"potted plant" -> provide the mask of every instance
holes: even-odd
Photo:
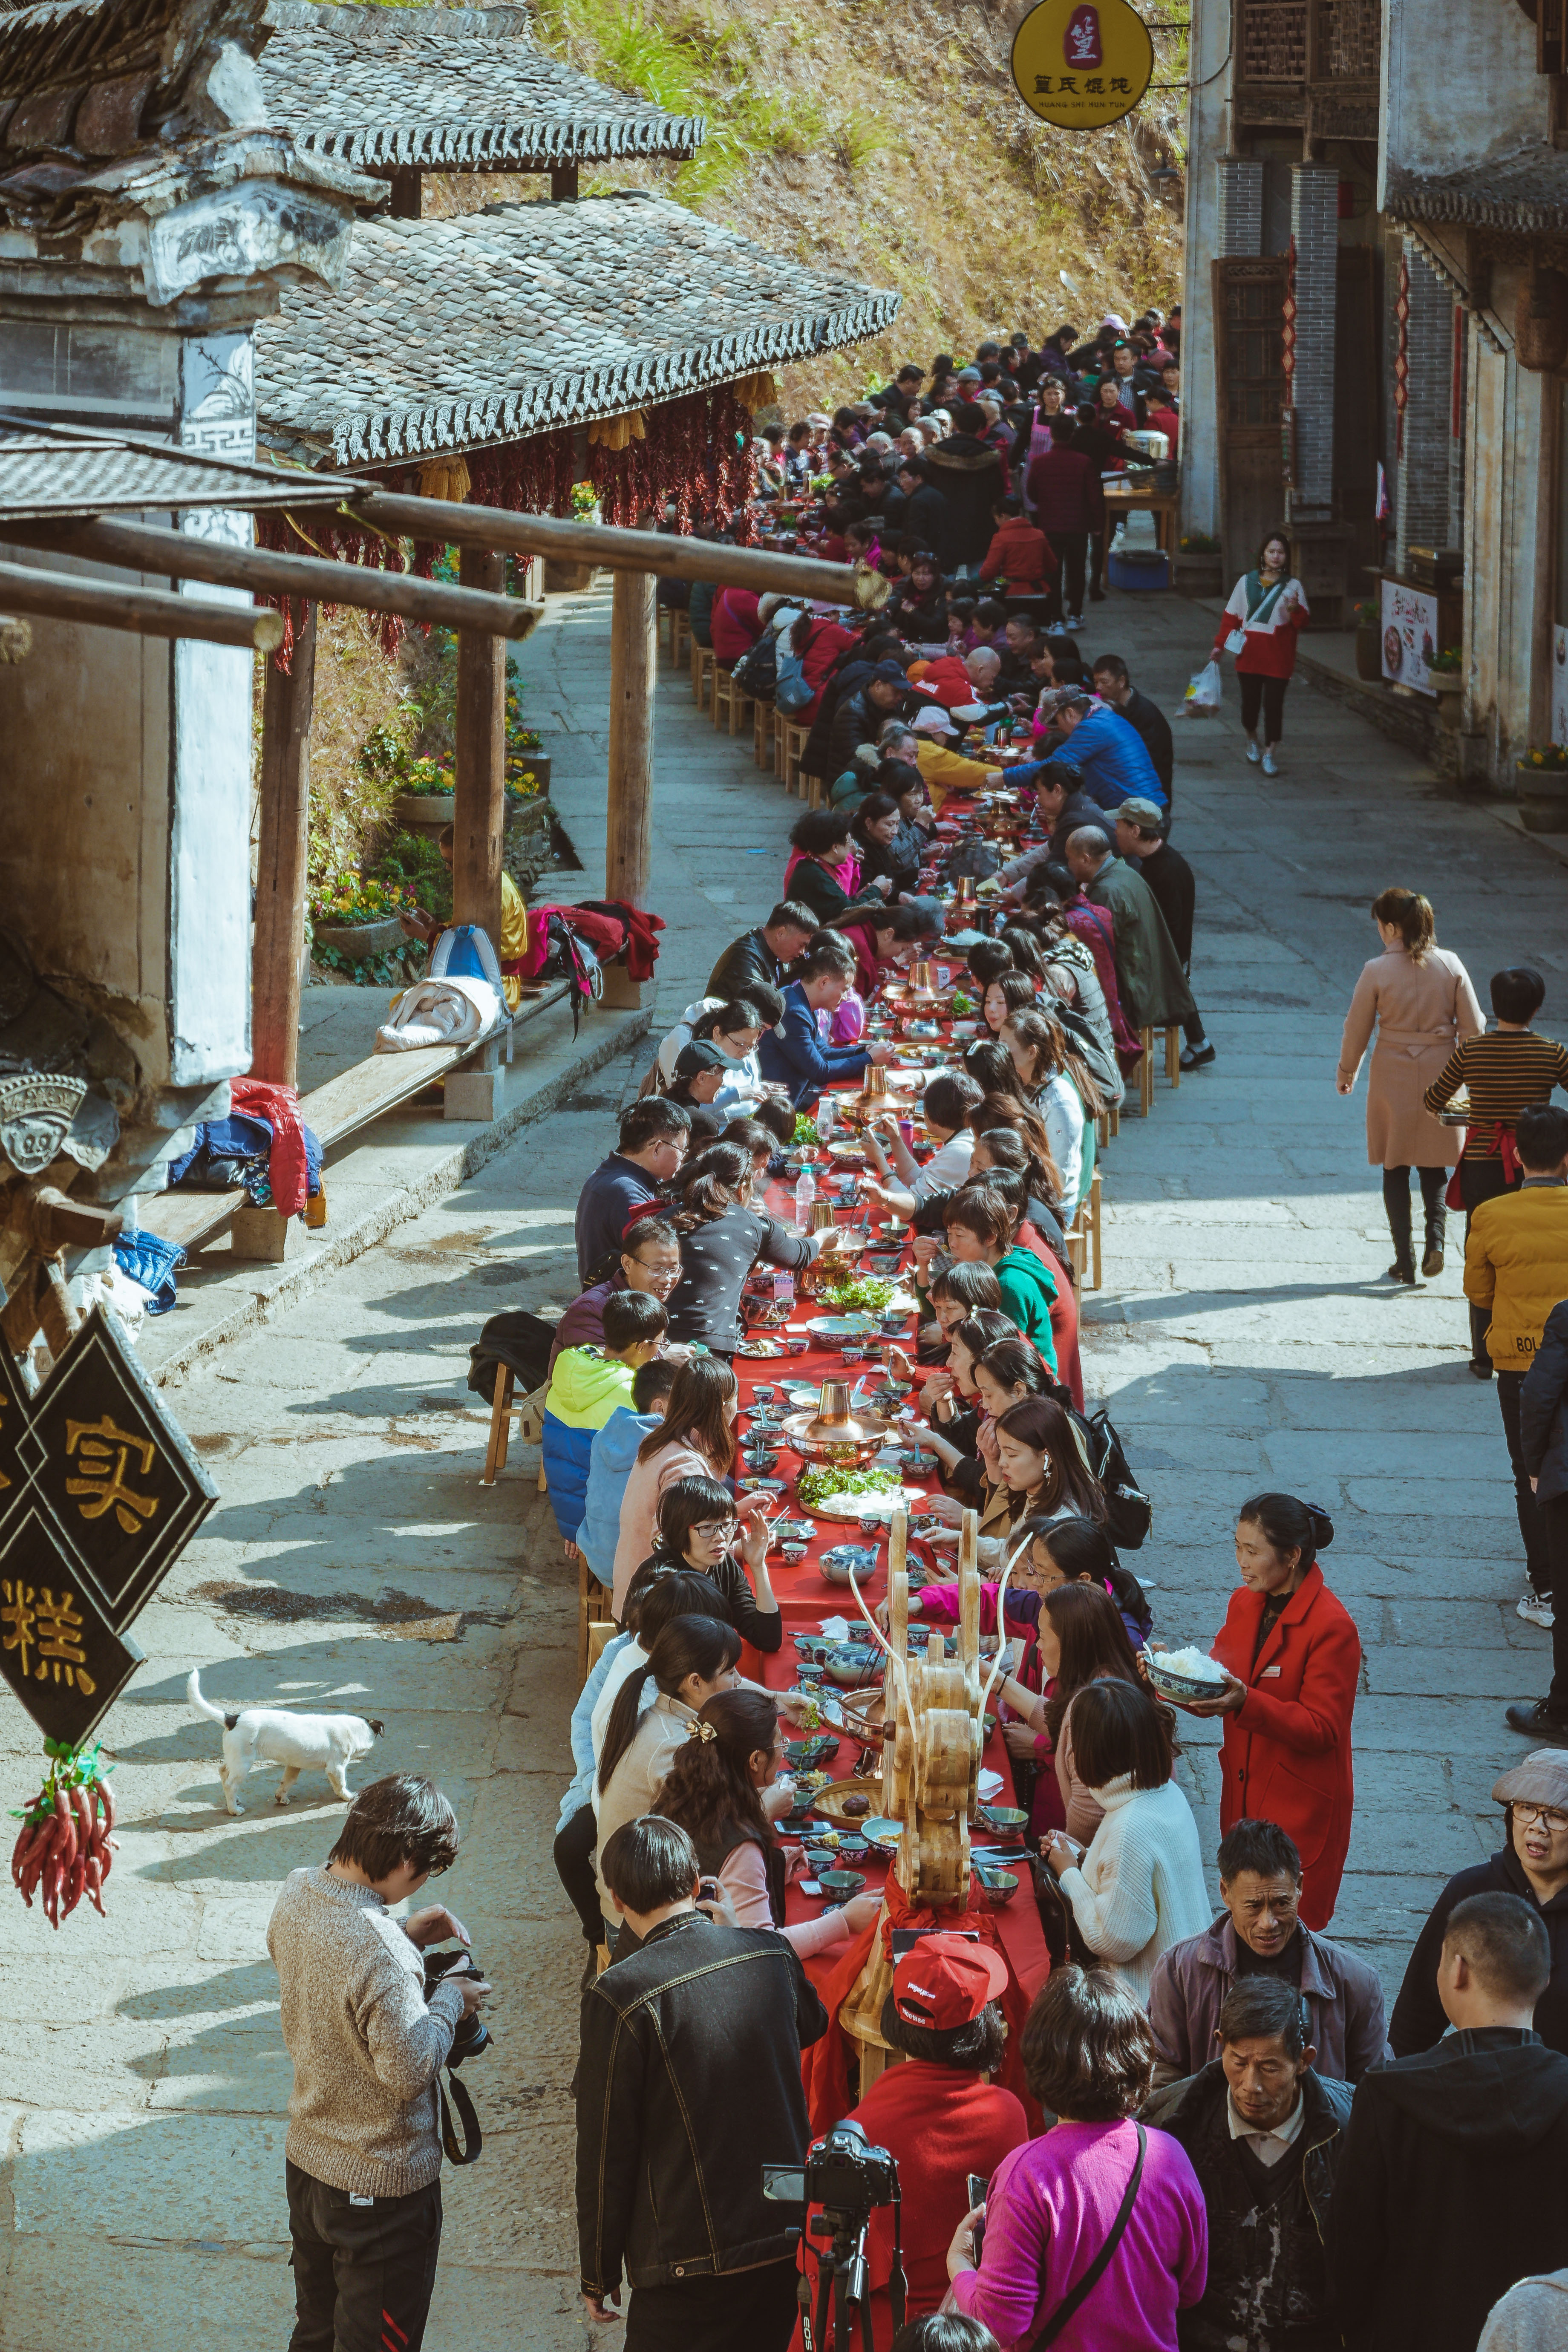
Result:
[[[395,799],[394,813],[403,824],[443,826],[453,820],[455,785],[450,753],[437,757],[428,755],[401,763],[402,788]]]
[[[318,960],[351,965],[399,951],[408,944],[399,916],[416,906],[415,892],[404,883],[364,878],[352,872],[331,879],[309,902],[309,915]]]
[[[1434,655],[1426,664],[1428,676],[1436,690],[1440,721],[1446,731],[1458,733],[1462,719],[1463,681],[1461,674],[1462,655],[1458,648],[1448,648]]]
[[[1180,538],[1173,567],[1173,583],[1180,593],[1195,597],[1224,595],[1225,588],[1221,541],[1208,534],[1194,531]]]
[[[1356,675],[1366,682],[1380,682],[1383,677],[1380,610],[1376,602],[1364,601],[1355,604],[1354,610]]]
[[[1533,833],[1568,833],[1568,747],[1551,745],[1527,751],[1516,763],[1516,789],[1523,826]]]

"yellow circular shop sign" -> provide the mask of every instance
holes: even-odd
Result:
[[[1020,25],[1011,53],[1012,78],[1025,104],[1043,120],[1068,130],[1096,129],[1117,121],[1137,106],[1151,80],[1154,60],[1151,32],[1125,0],[1040,0]]]

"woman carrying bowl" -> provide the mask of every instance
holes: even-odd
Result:
[[[880,1908],[880,1896],[861,1894],[840,1908],[790,1927],[784,1926],[785,1886],[803,1862],[799,1847],[786,1856],[766,1809],[765,1793],[777,1783],[786,1752],[777,1704],[766,1692],[747,1687],[722,1691],[707,1700],[686,1726],[686,1738],[675,1748],[654,1809],[686,1830],[692,1840],[703,1874],[716,1880],[720,1897],[711,1915],[728,1926],[779,1930],[801,1958],[844,1944],[873,1924]]]
[[[1287,1495],[1265,1492],[1243,1503],[1236,1529],[1236,1559],[1242,1580],[1209,1654],[1226,1671],[1225,1687],[1214,1699],[1175,1699],[1189,1715],[1223,1717],[1221,1833],[1245,1816],[1272,1821],[1296,1842],[1304,1866],[1300,1916],[1312,1929],[1325,1929],[1332,1918],[1350,1837],[1353,1803],[1352,1724],[1362,1652],[1350,1613],[1327,1587],[1317,1554],[1333,1539],[1332,1522],[1321,1509]]]

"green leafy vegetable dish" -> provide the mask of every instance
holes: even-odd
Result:
[[[954,991],[952,998],[951,1010],[954,1017],[965,1018],[973,1014],[977,1008],[975,1000],[963,991]]]
[[[816,1116],[796,1112],[793,1139],[795,1147],[815,1146],[819,1139]]]
[[[820,1296],[838,1311],[879,1313],[889,1306],[894,1295],[894,1285],[887,1279],[868,1276],[856,1276],[823,1287]]]
[[[900,1492],[903,1478],[898,1471],[873,1469],[855,1471],[845,1468],[826,1467],[803,1472],[797,1483],[796,1493],[799,1503],[808,1509],[816,1507],[828,1496],[846,1494],[882,1494]]]

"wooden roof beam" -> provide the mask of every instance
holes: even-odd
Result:
[[[100,520],[24,524],[0,523],[0,535],[17,543],[54,550],[117,567],[370,610],[451,629],[476,628],[492,635],[519,640],[530,635],[543,609],[510,596],[490,594],[365,566],[243,547],[141,524]]]
[[[689,582],[710,582],[875,611],[886,601],[892,584],[868,566],[837,565],[799,555],[765,551],[718,542],[445,501],[379,493],[349,500],[348,511],[388,532],[507,552],[538,554],[622,571],[652,572]]]
[[[124,588],[74,574],[58,574],[0,562],[0,604],[12,611],[165,638],[189,638],[255,651],[274,652],[285,634],[282,617],[272,610],[222,604],[162,592]]]

